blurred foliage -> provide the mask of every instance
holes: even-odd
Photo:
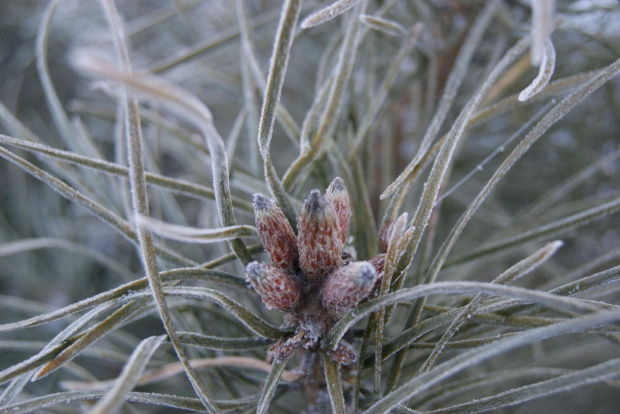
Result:
[[[576,333],[526,343],[474,366],[467,366],[428,388],[418,390],[408,407],[418,413],[447,408],[529,385],[543,398],[532,396],[503,412],[617,413],[618,368],[596,376],[585,371],[619,357],[618,318],[590,327],[586,304],[618,313],[620,247],[619,218],[620,84],[613,78],[559,119],[505,175],[466,226],[433,282],[489,282],[551,241],[561,239],[564,247],[515,285],[539,293],[606,271],[604,277],[574,285],[562,310],[521,297],[519,304],[489,310],[461,322],[430,372],[472,348],[506,340],[557,323],[587,324]],[[423,168],[396,212],[388,207],[395,197],[379,198],[416,155],[468,38],[487,1],[364,1],[341,16],[309,29],[296,25],[280,102],[292,121],[279,111],[271,142],[271,159],[297,214],[310,189],[326,187],[338,174],[346,180],[354,209],[348,250],[363,261],[378,254],[378,235],[386,218],[408,212],[411,227],[428,185],[435,183],[430,174],[434,158]],[[232,201],[237,224],[253,225],[252,194],[275,194],[267,179],[256,136],[283,2],[272,0],[153,0],[115,2],[125,24],[132,68],[137,77],[149,72],[195,95],[210,111],[228,152]],[[127,166],[121,110],[122,88],[103,79],[92,80],[74,67],[75,53],[87,51],[118,62],[112,30],[100,1],[59,0],[45,33],[50,1],[0,1],[0,134],[77,154],[78,161],[104,160]],[[139,244],[29,173],[2,159],[0,169],[0,323],[9,324],[70,305],[146,276]],[[551,82],[577,76],[568,88],[543,89],[543,96],[496,113],[465,130],[438,185],[440,201],[420,230],[420,241],[396,267],[406,275],[394,282],[392,290],[418,286],[461,215],[514,148],[549,109],[620,57],[620,7],[617,1],[556,2],[558,23],[551,37],[557,57]],[[168,340],[140,344],[145,338],[167,334],[145,281],[111,297],[58,345],[53,338],[83,314],[76,314],[33,327],[2,332],[0,339],[0,378],[46,346],[67,347],[83,333],[102,333],[103,339],[87,345],[80,355],[49,375],[35,382],[4,381],[0,386],[0,413],[9,412],[11,404],[90,386],[119,377],[134,351],[152,371],[179,360]],[[246,315],[236,315],[206,299],[209,287],[275,327],[282,323],[282,313],[267,310],[245,283],[245,266],[232,255],[229,243],[188,244],[157,237],[159,272],[183,267],[212,268],[219,272],[177,276],[165,288],[177,290],[167,300],[176,330],[225,338],[250,338],[257,346],[226,342],[217,349],[182,335],[188,359],[246,357],[259,362],[270,361],[266,350],[275,338],[261,339]],[[210,152],[199,127],[171,110],[163,98],[150,96],[139,101],[146,172],[177,180],[166,189],[148,182],[150,216],[168,223],[206,229],[223,227],[215,201],[204,187],[214,188]],[[500,1],[470,58],[460,86],[432,144],[448,132],[504,53],[531,30],[532,12],[528,1]],[[135,223],[128,180],[114,176],[102,166],[87,169],[1,140],[1,148],[28,161],[130,223]],[[198,369],[199,379],[212,396],[234,412],[255,412],[269,367],[233,359],[233,364]],[[285,367],[273,366],[274,396],[271,413],[328,412],[337,371],[328,364],[325,371],[305,379],[277,380],[278,369],[287,376],[301,363],[296,356]],[[411,298],[391,311],[383,336],[383,349],[411,323],[410,309],[418,309],[417,324],[467,304],[476,295],[467,290],[429,297],[425,303]],[[149,404],[126,402],[120,412],[175,412],[204,409],[180,369],[179,375],[134,389],[188,398],[170,409],[173,398]],[[389,393],[387,389],[395,357],[383,361],[381,395],[373,387],[373,369],[342,368],[340,381],[348,407],[353,402],[357,378],[361,377],[358,411],[363,412]],[[525,53],[499,79],[476,110],[520,93],[538,74]],[[398,385],[411,383],[448,326],[444,324],[408,341]],[[329,99],[320,92],[338,72],[341,47],[356,23],[361,34],[341,94],[327,115],[321,112]],[[300,143],[318,136],[319,124],[304,126],[313,112],[324,121],[332,111],[337,115],[318,148],[294,181],[283,178],[300,153]],[[375,349],[374,316],[348,332],[369,368]],[[67,405],[33,406],[34,412],[82,412],[91,408],[104,392]],[[418,22],[423,24],[413,51],[406,54],[387,90],[381,85]],[[42,76],[48,76],[71,128],[63,132],[43,83]],[[124,306],[136,307],[109,333],[98,325]],[[575,372],[576,382],[546,392],[542,382]],[[359,18],[361,13],[386,19],[378,28],[395,25],[396,34],[377,30]],[[355,140],[376,99],[384,90],[386,99],[370,117],[358,148]],[[306,1],[301,4],[301,21],[328,2]],[[266,261],[255,237],[243,237],[255,260]],[[37,69],[37,37],[46,41],[47,63]],[[606,211],[578,222],[569,220],[603,205]],[[189,195],[180,185],[192,183],[205,194]],[[53,357],[49,356],[23,371],[32,374]],[[243,45],[243,14],[247,22],[249,54]],[[183,259],[174,263],[162,251],[173,252]],[[542,232],[549,223],[560,223],[553,232]],[[498,242],[498,251],[484,251],[484,247]],[[527,128],[507,143],[508,138],[525,124]],[[486,163],[485,158],[498,149],[504,149]],[[136,402],[140,394],[121,397]],[[191,297],[194,287],[203,297]]]

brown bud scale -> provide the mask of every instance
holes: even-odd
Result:
[[[380,231],[379,237],[380,241],[380,247],[382,252],[385,253],[387,252],[389,243],[390,233],[393,222],[392,218],[388,220],[386,220],[381,230]]]
[[[327,280],[324,284],[321,290],[321,300],[324,307],[340,313],[344,312],[357,306],[360,301],[367,297],[372,290],[374,286],[378,276],[374,267],[370,262],[353,262],[348,265],[341,268],[334,272]]]
[[[347,190],[343,180],[337,176],[326,190],[325,198],[331,203],[338,217],[340,233],[340,238],[345,245],[346,243],[346,239],[350,222],[351,212],[350,204]]]
[[[332,205],[322,196],[318,190],[312,190],[304,204],[298,220],[298,228],[299,234],[298,241],[300,266],[308,281],[312,283],[318,283],[323,280],[325,276],[339,267],[342,261],[341,257],[344,245],[340,235],[338,217]]]
[[[329,359],[341,365],[349,365],[357,361],[357,355],[352,346],[344,341],[342,339],[338,344],[335,350],[327,350],[326,353]]]
[[[376,256],[368,262],[375,268],[376,273],[381,277],[381,273],[383,273],[385,265],[386,256],[387,255],[383,253]]]
[[[299,268],[299,257],[297,245],[297,239],[291,226],[281,210],[276,204],[266,197],[260,194],[255,194],[254,199],[255,221],[258,233],[264,247],[269,256],[273,266],[289,274],[295,274]]]
[[[276,344],[269,348],[268,352],[272,354],[277,362],[285,361],[291,358],[296,350],[301,346],[301,342],[295,339],[295,336],[290,338],[283,338],[279,340]]]
[[[248,265],[246,269],[249,281],[259,295],[266,306],[270,309],[278,309],[284,311],[290,311],[296,308],[301,302],[301,293],[299,288],[292,276],[284,273],[272,266],[263,263],[253,262]]]

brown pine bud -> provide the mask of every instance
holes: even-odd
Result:
[[[288,274],[293,274],[297,272],[299,268],[299,257],[296,236],[290,224],[279,207],[268,198],[260,194],[254,194],[254,201],[255,221],[258,233],[263,245],[269,256],[273,265],[277,268]]]
[[[388,249],[390,234],[393,221],[392,219],[387,219],[389,220],[386,220],[379,234],[381,252],[386,253]]]
[[[268,352],[272,354],[277,362],[281,362],[290,359],[293,355],[295,351],[299,346],[299,344],[293,344],[288,341],[284,340],[285,341],[281,340],[269,348]]]
[[[326,281],[321,290],[321,299],[324,307],[335,311],[341,313],[353,308],[371,292],[374,286],[378,276],[374,267],[370,262],[360,261],[362,262],[353,262],[335,271]]]
[[[350,222],[351,212],[350,204],[347,190],[343,180],[339,176],[332,181],[332,182],[326,191],[325,197],[332,205],[338,217],[340,230],[340,237],[343,243],[343,245],[346,244],[346,239]]]
[[[357,361],[357,355],[352,346],[344,341],[342,339],[338,344],[335,350],[327,350],[326,353],[329,359],[341,365],[349,365]]]
[[[255,262],[249,263],[246,269],[249,281],[261,298],[267,308],[271,309],[275,308],[284,311],[289,311],[295,309],[301,301],[301,295],[300,290],[297,284],[290,275],[284,273],[272,266],[263,263]]]
[[[303,332],[299,332],[291,337],[281,338],[278,342],[268,349],[268,352],[272,354],[277,362],[285,361],[291,358],[294,353],[299,347],[303,345],[304,341],[304,336]]]
[[[386,254],[384,253],[383,253],[376,256],[368,262],[374,267],[374,268],[378,276],[381,277],[381,273],[383,273],[385,265]]]
[[[322,196],[318,190],[312,190],[304,204],[298,220],[298,228],[299,234],[298,241],[300,266],[308,281],[312,283],[318,283],[327,275],[339,267],[341,263],[341,257],[344,245],[341,239],[338,217],[332,205]]]

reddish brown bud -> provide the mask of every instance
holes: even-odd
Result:
[[[357,306],[360,301],[367,297],[373,288],[377,279],[377,274],[375,269],[370,262],[353,262],[336,271],[329,277],[323,286],[321,292],[321,298],[323,306],[336,312],[341,313]]]
[[[272,354],[277,362],[285,361],[291,358],[295,351],[299,346],[298,344],[292,344],[287,341],[280,340],[275,344],[269,348],[268,352]]]
[[[387,219],[389,220],[386,220],[381,230],[379,235],[381,252],[386,253],[388,249],[390,235],[390,231],[392,226],[393,220],[391,219]]]
[[[327,350],[326,353],[329,359],[341,365],[349,365],[357,361],[357,355],[352,346],[344,341],[342,339],[338,344],[335,350]]]
[[[346,239],[350,222],[351,212],[350,204],[347,190],[343,180],[339,176],[332,181],[332,182],[326,191],[325,197],[332,205],[338,217],[340,232],[340,237],[343,243],[346,244]]]
[[[271,309],[275,308],[284,311],[290,311],[297,307],[301,301],[301,294],[298,286],[291,276],[284,273],[272,266],[263,263],[253,262],[248,265],[246,269],[249,281],[261,298],[267,308]]]
[[[298,241],[300,266],[308,281],[312,283],[318,283],[328,274],[339,267],[341,263],[341,256],[344,244],[341,239],[338,217],[332,205],[322,196],[318,190],[312,190],[304,204],[298,220],[298,228],[299,234]]]
[[[304,336],[303,332],[299,332],[292,336],[285,338],[280,339],[276,344],[269,348],[268,352],[272,354],[277,362],[285,361],[291,358],[294,353],[304,342]]]
[[[258,233],[263,245],[269,256],[273,265],[284,272],[290,274],[296,273],[299,268],[299,259],[296,236],[290,224],[279,207],[268,198],[260,194],[254,194],[254,201],[255,221]]]

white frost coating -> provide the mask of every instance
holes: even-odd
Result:
[[[258,233],[254,227],[246,225],[240,225],[209,229],[203,229],[185,226],[171,224],[149,217],[137,215],[136,221],[154,233],[166,238],[183,242],[198,243],[211,243],[225,240],[229,240],[241,237],[253,236]]]
[[[389,242],[388,246],[393,246],[392,245],[396,246],[396,243],[401,237],[405,231],[406,224],[408,220],[408,213],[404,211],[399,217],[395,223],[390,230]],[[388,251],[390,250],[388,247]]]
[[[494,14],[499,1],[489,1],[474,22],[457,57],[454,67],[449,76],[440,101],[437,105],[437,109],[423,137],[418,150],[415,156],[403,171],[387,188],[380,197],[382,200],[390,196],[400,189],[411,175],[417,166],[424,158],[430,148],[433,141],[440,129],[453,103],[454,99],[461,84],[465,77],[466,71],[480,41]]]
[[[333,3],[327,7],[316,12],[312,14],[303,20],[301,24],[301,28],[309,28],[321,24],[334,18],[345,12],[355,6],[360,0],[340,0]]]
[[[546,40],[539,72],[538,74],[531,84],[520,93],[518,99],[522,102],[527,100],[541,91],[548,83],[553,75],[556,59],[556,51],[550,38]]]
[[[439,197],[435,204],[436,205],[448,197],[459,188],[475,174],[479,171],[483,170],[485,165],[493,159],[497,155],[505,151],[505,147],[510,144],[516,139],[532,125],[550,108],[556,103],[555,99],[552,99],[533,116],[526,122],[521,125],[518,130],[513,133],[508,139],[481,162],[476,168],[471,171],[460,180],[453,187],[446,191],[444,193],[441,197]]]
[[[132,354],[129,360],[124,367],[120,375],[108,393],[96,405],[90,412],[93,414],[103,414],[116,412],[124,402],[127,395],[134,387],[144,372],[152,356],[167,336],[163,335],[150,337],[142,341]]]
[[[179,116],[197,125],[202,125],[206,123],[212,123],[212,114],[198,98],[158,76],[153,75],[132,73],[121,69],[113,62],[88,50],[79,50],[71,54],[70,59],[74,67],[79,71],[92,77],[125,85],[134,90],[157,100],[166,105],[167,109]]]
[[[385,274],[384,280],[382,283],[382,292],[384,293],[388,288],[395,269],[400,259],[404,253],[404,250],[401,242],[403,234],[406,230],[406,226],[408,219],[408,213],[401,214],[391,227],[389,232],[388,247],[385,260],[385,266],[384,270]]]
[[[227,157],[223,140],[214,126],[210,110],[194,95],[171,83],[162,77],[146,74],[140,74],[123,70],[111,61],[87,51],[79,51],[72,54],[71,59],[72,64],[81,72],[95,78],[122,84],[161,103],[174,114],[195,124],[203,133],[212,159],[212,171],[216,202],[221,221],[224,226],[235,226],[236,222],[233,211],[229,187]]]
[[[407,252],[407,247],[413,236],[416,226],[411,226],[403,233],[398,243],[395,254],[395,264],[399,262],[404,256]],[[397,277],[393,282],[398,282],[406,273],[409,267],[406,267]]]
[[[555,5],[555,0],[532,0],[532,38],[531,59],[532,65],[536,66],[540,65],[543,58],[544,51],[546,40],[548,40],[553,28],[553,20]]]

